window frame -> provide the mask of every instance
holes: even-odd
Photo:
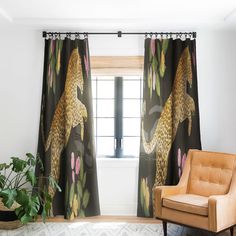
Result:
[[[111,136],[107,135],[98,136],[98,119],[99,117],[97,113],[93,118],[95,118],[96,126],[96,133],[95,137],[96,147],[97,149],[98,141],[98,137],[113,137],[114,139],[113,149],[114,149],[113,155],[97,155],[98,158],[104,157],[109,158],[125,158],[130,157],[134,158],[139,156],[135,155],[123,155],[123,144],[124,138],[135,137],[140,138],[140,132],[138,136],[134,135],[123,135],[123,125],[124,119],[135,118],[141,119],[142,92],[142,86],[143,60],[144,60],[143,56],[139,56],[111,57],[91,57],[91,67],[92,81],[94,81],[93,77],[95,77],[96,85],[96,98],[93,98],[93,101],[96,100],[96,113],[98,110],[98,100],[103,99],[98,97],[98,86],[99,76],[114,76],[114,117],[101,117],[104,118],[114,118],[114,135]],[[123,98],[123,82],[129,80],[122,78],[125,76],[138,76],[140,79],[130,79],[130,81],[140,81],[140,98]],[[123,111],[123,104],[124,100],[133,100],[131,99],[140,100],[140,105],[139,103],[140,111],[140,116],[136,117],[125,117]],[[112,100],[112,98],[102,98],[108,100]]]

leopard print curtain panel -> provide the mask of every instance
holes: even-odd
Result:
[[[177,184],[182,173],[182,170],[185,162],[188,149],[193,148],[201,149],[197,84],[196,57],[196,53],[195,40],[185,39],[186,40],[176,39],[151,39],[149,38],[145,40],[145,53],[144,70],[143,93],[142,118],[141,127],[141,139],[139,165],[138,198],[138,216],[153,217],[153,205],[152,188],[156,185]]]
[[[45,52],[42,100],[39,135],[38,152],[44,164],[44,171],[40,170],[40,166],[37,166],[36,171],[38,177],[42,180],[38,186],[42,188],[47,187],[47,184],[43,182],[43,177],[51,175],[60,185],[62,192],[56,192],[52,189],[48,187],[48,193],[53,199],[52,215],[64,215],[65,218],[72,219],[75,217],[92,216],[100,214],[98,195],[97,176],[94,143],[92,111],[91,76],[90,71],[88,43],[87,39],[82,40],[78,39],[73,40],[66,38],[64,40],[54,39],[45,39]]]

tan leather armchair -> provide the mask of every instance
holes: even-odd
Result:
[[[216,234],[229,228],[232,236],[233,234],[233,228],[236,223],[236,155],[222,153],[210,152],[195,150],[189,150],[183,173],[177,186],[158,186],[153,189],[154,199],[154,213],[155,217],[162,220],[163,224],[164,235],[167,236],[167,222],[170,222],[196,228],[207,230]]]

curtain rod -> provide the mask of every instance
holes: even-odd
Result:
[[[196,38],[196,32],[124,32],[120,31],[116,32],[49,32],[43,31],[42,33],[42,37],[45,38],[48,36],[50,37],[57,36],[55,37],[64,35],[67,37],[71,37],[71,35],[75,35],[75,37],[79,37],[79,35],[83,35],[86,37],[89,35],[117,35],[118,37],[122,37],[122,35],[142,35],[149,36],[147,35],[153,36],[151,35],[171,37],[174,35],[175,35],[178,37],[184,36],[187,37],[187,36],[191,37]]]

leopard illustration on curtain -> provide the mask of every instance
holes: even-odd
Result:
[[[52,176],[59,184],[63,192],[55,192],[50,186],[48,189],[49,196],[53,199],[52,215],[63,215],[68,219],[72,219],[75,217],[91,216],[100,214],[98,195],[96,163],[94,144],[91,84],[91,80],[89,60],[88,39],[81,40],[77,39],[73,40],[66,38],[64,40],[54,39],[45,39],[45,53],[43,87],[39,136],[38,151],[45,167],[43,172],[37,165],[36,172],[40,180],[39,187],[44,188],[48,186],[43,180],[43,176]]]
[[[188,39],[184,40],[178,39],[151,39],[149,38],[145,40],[144,82],[143,89],[143,100],[141,130],[141,139],[139,165],[139,179],[138,202],[138,216],[152,217],[153,213],[153,203],[152,188],[156,185],[177,184],[183,168],[188,149],[193,148],[201,149],[198,100],[197,87],[196,54],[195,40]]]

